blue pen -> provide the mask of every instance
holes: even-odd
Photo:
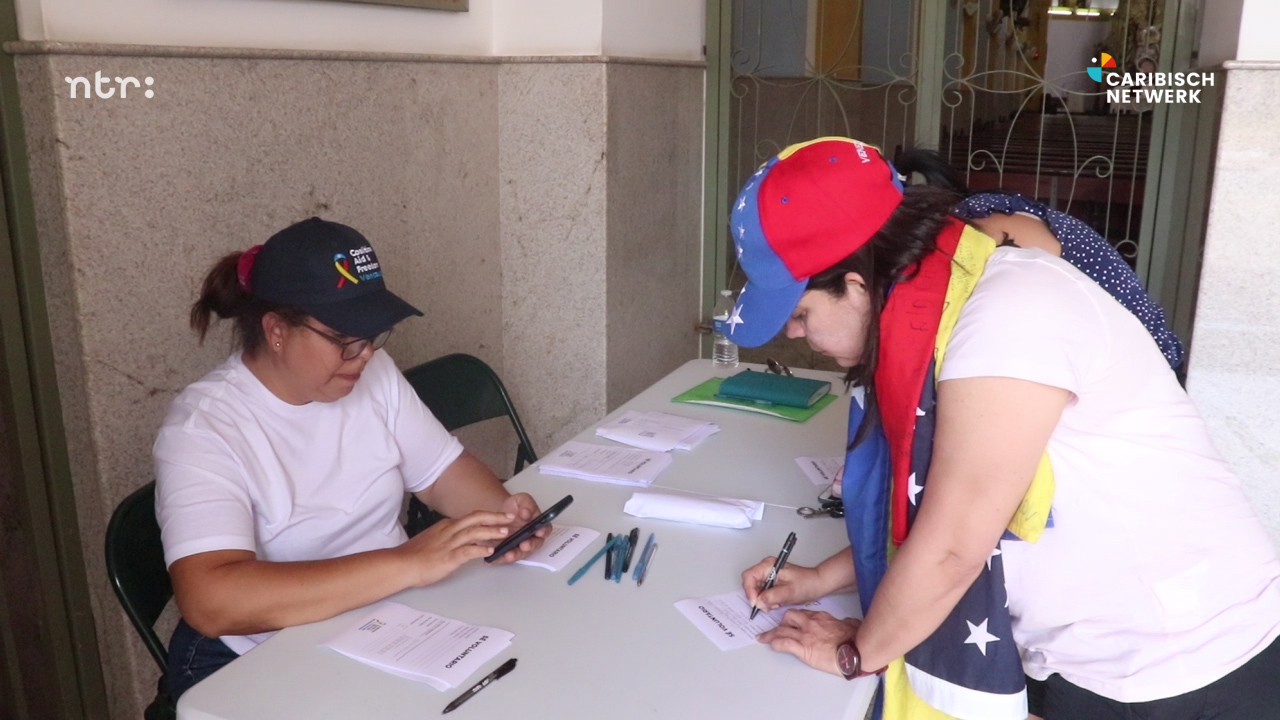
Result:
[[[619,542],[614,552],[613,569],[613,579],[615,583],[620,582],[623,562],[623,557],[629,544],[629,537],[625,534],[618,534]]]
[[[649,551],[655,540],[655,536],[652,532],[648,538],[642,551],[632,575],[632,579],[638,582],[643,573],[644,566],[649,556]]]
[[[606,552],[610,552],[623,536],[616,536],[609,541],[578,570],[568,579],[568,584],[572,585],[584,576],[587,572]]]

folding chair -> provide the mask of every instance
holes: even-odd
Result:
[[[527,463],[536,461],[537,457],[506,388],[495,372],[483,361],[469,354],[457,353],[430,360],[407,370],[403,373],[420,398],[447,430],[451,431],[480,421],[506,416],[510,421],[518,439],[514,474],[520,472]],[[410,498],[406,529],[411,537],[443,517],[428,508],[415,497]]]
[[[165,563],[160,530],[155,517],[155,484],[153,480],[132,493],[117,506],[108,525],[105,540],[106,568],[111,585],[123,609],[161,671],[156,697],[146,709],[144,715],[145,720],[164,720],[176,717],[174,704],[168,695],[165,674],[167,667],[167,649],[154,630],[154,625],[174,593]]]

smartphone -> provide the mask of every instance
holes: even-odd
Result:
[[[548,524],[573,502],[573,495],[567,495],[562,499],[497,545],[492,554],[483,559],[487,564],[492,562],[518,547],[521,542],[533,536],[535,532]]]

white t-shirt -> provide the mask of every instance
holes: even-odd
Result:
[[[1047,445],[1057,485],[1052,507],[1053,525],[1037,543],[1001,542],[1014,635],[1028,676],[1042,680],[1055,672],[1074,684],[1119,702],[1141,702],[1183,694],[1220,679],[1266,648],[1280,632],[1280,564],[1271,541],[1226,462],[1213,447],[1206,426],[1141,322],[1071,264],[1034,249],[997,249],[960,316],[945,357],[940,380],[985,376],[1018,378],[1069,390],[1073,395]]]
[[[282,562],[324,559],[398,546],[408,538],[398,520],[404,494],[427,489],[462,452],[462,446],[430,413],[384,351],[377,351],[350,394],[337,401],[294,406],[277,398],[244,366],[239,352],[178,395],[171,405],[153,448],[157,482],[156,505],[167,566],[182,557],[217,550],[249,550],[260,560]],[[241,655],[272,633],[249,636],[225,636],[221,640]]]

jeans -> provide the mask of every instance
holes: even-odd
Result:
[[[189,625],[184,620],[180,620],[172,635],[168,650],[168,669],[166,673],[170,695],[174,703],[187,690],[239,656],[219,639],[204,636]]]
[[[1031,712],[1048,720],[1260,720],[1266,718],[1280,718],[1280,639],[1246,663],[1224,677],[1202,688],[1174,697],[1136,703],[1121,703],[1098,695],[1073,684],[1054,674],[1042,682],[1028,679],[1028,697]]]

